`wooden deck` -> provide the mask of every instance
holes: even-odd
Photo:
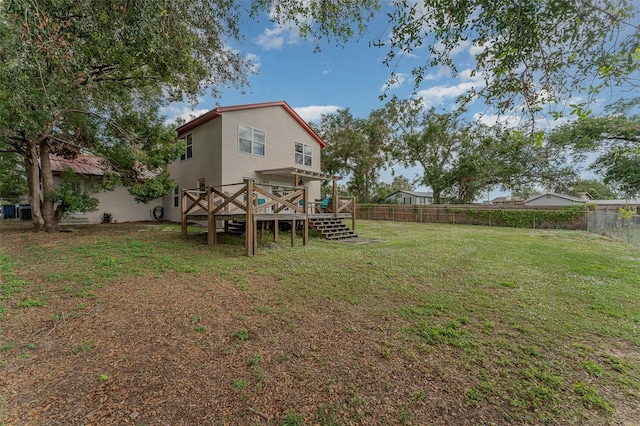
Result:
[[[338,199],[334,184],[334,197],[325,211],[318,211],[319,203],[309,201],[307,195],[307,187],[281,187],[273,188],[267,185],[256,184],[253,179],[246,179],[241,183],[181,190],[181,213],[182,235],[186,237],[188,221],[208,221],[208,244],[217,244],[216,222],[222,221],[226,230],[230,222],[245,222],[246,252],[247,256],[253,256],[257,249],[257,235],[259,228],[262,236],[266,224],[273,230],[274,240],[278,238],[279,222],[291,222],[291,245],[294,245],[296,228],[301,224],[303,245],[307,245],[308,237],[309,219],[327,217],[350,219],[355,230],[355,198]]]

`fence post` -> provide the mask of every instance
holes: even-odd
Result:
[[[395,210],[394,206],[391,207],[392,213],[392,222],[395,222]]]

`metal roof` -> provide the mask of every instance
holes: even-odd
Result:
[[[65,168],[69,168],[78,174],[93,176],[103,176],[110,168],[107,162],[101,157],[82,154],[78,154],[74,159],[69,159],[51,154],[50,159],[53,173],[62,173]]]

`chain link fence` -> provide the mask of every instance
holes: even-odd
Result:
[[[640,248],[640,215],[635,214],[628,218],[619,213],[611,211],[595,211],[589,213],[587,217],[587,231],[623,241]]]

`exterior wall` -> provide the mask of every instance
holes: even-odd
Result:
[[[400,192],[386,198],[389,203],[405,204],[410,205],[425,205],[432,204],[432,200],[428,197],[422,196],[414,196],[416,195]]]
[[[191,134],[193,139],[193,154],[191,158],[177,160],[169,165],[169,171],[173,179],[177,182],[180,189],[193,188],[198,187],[198,179],[204,178],[205,185],[216,185],[242,183],[245,178],[253,178],[258,183],[282,186],[294,186],[294,176],[281,177],[260,175],[257,170],[293,167],[321,173],[320,156],[320,145],[282,106],[273,106],[226,111],[220,116],[212,119],[186,133],[178,135],[182,138]],[[238,124],[245,125],[265,132],[265,156],[260,156],[239,151],[238,142]],[[296,164],[294,158],[294,142],[300,142],[312,147],[312,167]],[[163,200],[164,219],[175,222],[180,222],[180,205],[174,208],[174,194],[168,194]],[[308,200],[320,199],[321,194],[321,182],[303,179],[304,186],[308,187]]]
[[[255,170],[260,170],[293,167],[321,173],[320,160],[320,152],[321,148],[317,141],[281,106],[266,107],[233,111],[223,113],[222,122],[222,183],[237,183],[242,182],[244,178],[255,178],[257,183],[294,185],[292,176],[289,181],[281,178],[258,175]],[[265,131],[265,157],[242,152],[238,148],[238,127],[239,123]],[[312,146],[312,167],[294,163],[294,145],[296,141]],[[320,181],[305,181],[304,185],[308,187],[308,195],[310,200],[320,198]]]
[[[127,222],[153,220],[152,209],[157,206],[162,206],[162,199],[158,199],[146,204],[136,202],[125,187],[119,186],[112,191],[107,191],[91,194],[91,196],[98,199],[99,203],[96,211],[83,213],[67,213],[66,217],[94,224],[101,223],[103,217],[103,213],[110,213],[113,217],[113,222]],[[56,176],[53,181],[56,186],[62,183],[62,178]],[[90,179],[84,180],[84,189],[89,187]]]
[[[219,185],[223,183],[222,178],[221,134],[222,118],[218,117],[205,123],[180,137],[191,134],[193,139],[193,157],[182,160],[179,159],[169,165],[169,173],[177,183],[180,189],[190,189],[198,187],[198,179],[204,178],[206,185]],[[175,222],[180,222],[180,205],[174,207],[174,194],[172,193],[164,197],[164,219]]]
[[[551,195],[548,199],[547,196],[542,196],[533,200],[527,202],[526,205],[529,206],[560,206],[581,204],[585,204],[586,201],[583,203]]]

